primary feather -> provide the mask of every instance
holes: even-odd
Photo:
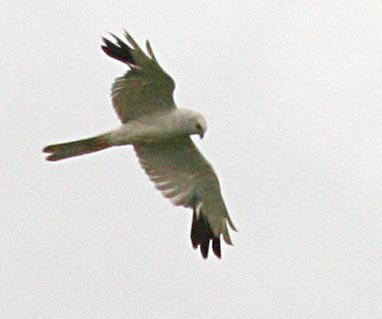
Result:
[[[149,52],[151,52],[151,56],[147,56],[140,48],[129,34],[126,31],[125,35],[127,40],[132,47],[125,43],[117,37],[113,35],[117,42],[117,45],[106,39],[102,39],[105,43],[102,47],[103,51],[111,57],[127,64],[131,69],[122,76],[117,78],[112,87],[112,101],[115,109],[122,122],[125,123],[130,120],[136,119],[149,113],[173,109],[176,107],[173,98],[173,93],[175,88],[175,84],[171,77],[160,67],[153,54],[150,46],[148,43]]]

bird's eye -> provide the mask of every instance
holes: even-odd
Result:
[[[202,126],[198,123],[196,125],[196,129],[198,130],[202,130]]]

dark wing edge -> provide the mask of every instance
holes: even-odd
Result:
[[[103,37],[102,39],[104,43],[101,47],[104,52],[109,56],[128,65],[131,69],[139,68],[143,65],[148,61],[153,61],[159,66],[149,41],[146,41],[146,48],[148,53],[148,57],[145,53],[139,46],[128,32],[124,30],[125,34],[124,33],[125,37],[128,43],[126,43],[119,38],[115,35],[111,33],[109,34],[116,40],[116,44],[109,40]]]
[[[229,233],[227,228],[222,234],[215,235],[212,229],[210,222],[208,221],[208,217],[204,216],[202,210],[197,214],[197,209],[193,208],[193,216],[191,230],[191,239],[192,245],[194,249],[198,249],[199,246],[203,259],[207,259],[209,252],[209,248],[212,241],[212,250],[216,257],[221,258],[221,245],[220,236],[222,235],[225,242],[229,245],[233,246]],[[229,225],[232,230],[237,231],[230,218],[227,216],[227,221]]]
[[[209,223],[207,219],[202,215],[198,217],[196,212],[194,208],[193,217],[191,231],[191,240],[193,248],[196,249],[200,246],[200,250],[203,257],[205,260],[208,256],[210,243],[212,240],[212,248],[215,255],[219,258],[221,258],[221,249],[220,236],[218,237],[214,236],[213,232]]]

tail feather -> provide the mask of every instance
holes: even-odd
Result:
[[[66,143],[50,145],[44,148],[43,152],[47,153],[51,153],[46,159],[49,161],[56,161],[72,157],[78,156],[95,152],[105,149],[111,146],[107,140],[105,135],[95,137]]]

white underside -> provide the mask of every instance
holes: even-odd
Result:
[[[140,143],[145,142],[153,142],[182,135],[187,135],[196,134],[194,122],[200,115],[193,111],[179,108],[169,112],[149,114],[136,120],[129,121],[117,129],[109,132],[108,135],[111,144],[116,145],[123,145]]]

